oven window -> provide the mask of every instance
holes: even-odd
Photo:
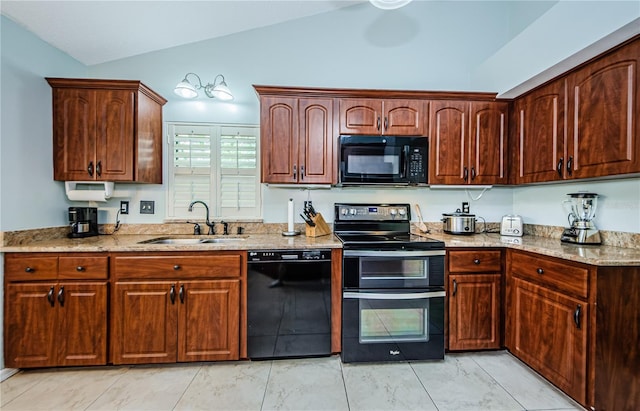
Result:
[[[422,302],[422,306],[408,307],[406,302],[402,303],[383,302],[375,300],[361,300],[359,309],[360,315],[360,343],[411,342],[422,342],[429,341],[428,312],[428,303]]]
[[[400,174],[400,157],[397,155],[349,155],[347,162],[347,174],[365,174],[388,175],[396,175]]]
[[[393,259],[387,258],[381,258],[368,257],[364,258],[360,258],[360,276],[362,280],[405,279],[424,279],[428,278],[428,268],[427,259],[405,259],[397,258]]]

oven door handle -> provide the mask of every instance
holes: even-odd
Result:
[[[406,300],[430,298],[441,297],[446,297],[446,291],[430,291],[432,292],[410,293],[379,293],[357,292],[343,292],[343,298],[360,299],[389,300]]]
[[[348,257],[395,257],[419,257],[442,256],[446,255],[446,250],[429,250],[407,251],[395,251],[387,250],[383,251],[365,250],[346,250],[343,252],[343,256]]]

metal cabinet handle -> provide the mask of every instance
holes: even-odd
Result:
[[[581,323],[580,318],[581,310],[581,306],[582,305],[578,304],[576,309],[574,313],[574,323],[576,324],[576,328],[579,329],[581,329]]]
[[[567,162],[566,169],[569,176],[572,176],[572,170],[573,160],[573,156],[570,156]]]
[[[54,286],[51,286],[47,294],[47,299],[52,307],[54,307],[55,302],[54,295]]]
[[[293,168],[293,180],[297,180],[297,167],[294,163]]]
[[[57,295],[57,298],[59,303],[61,307],[64,306],[65,297],[64,296],[64,286],[61,286]]]
[[[300,179],[303,180],[305,175],[305,169],[304,165],[301,165],[300,168]]]
[[[562,171],[563,167],[564,159],[561,157],[558,162],[556,169],[559,176],[562,177]]]
[[[457,282],[454,278],[453,283],[453,291],[452,295],[455,296],[457,294],[457,290],[458,286]]]
[[[93,163],[91,160],[88,166],[87,171],[89,175],[89,176],[93,177],[94,172],[94,168]]]
[[[175,284],[172,284],[171,288],[170,289],[170,299],[172,304],[176,303],[175,302]]]
[[[176,270],[176,271],[181,269],[181,266],[176,264],[176,265],[173,266],[173,269]]]
[[[476,175],[475,167],[471,167],[471,178],[472,182],[474,179],[475,181]]]
[[[181,284],[179,291],[179,298],[181,303],[184,304],[184,284]]]
[[[381,119],[379,115],[377,118],[377,130],[380,130],[381,128]]]
[[[468,170],[469,169],[465,166],[463,170],[463,180],[466,181],[468,180],[469,175]]]
[[[25,272],[30,273],[34,273],[36,271],[35,268],[30,267],[26,267],[25,270]]]
[[[388,118],[389,117],[385,116],[384,121],[384,130],[388,130]]]
[[[473,262],[474,264],[479,265],[481,262],[481,260],[479,259],[474,259]]]
[[[101,176],[101,161],[98,161],[96,167],[96,172],[97,176]]]
[[[77,266],[76,269],[76,271],[80,272],[84,272],[86,270],[85,267],[81,266]]]
[[[544,274],[544,270],[541,268],[537,268],[536,272],[541,275]]]

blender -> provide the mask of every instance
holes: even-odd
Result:
[[[564,229],[561,237],[561,241],[567,243],[599,245],[602,243],[598,229],[594,225],[593,220],[595,216],[597,205],[598,194],[585,192],[567,194],[570,198],[562,202],[568,212],[568,219],[570,227]]]

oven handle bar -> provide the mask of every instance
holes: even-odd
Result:
[[[404,300],[419,299],[441,297],[446,297],[446,291],[432,291],[434,292],[410,293],[378,293],[356,292],[343,292],[343,298],[362,299],[387,300]]]
[[[343,250],[343,256],[348,257],[418,257],[445,256],[447,251],[443,250],[428,250],[406,251],[393,251],[387,250],[383,251],[375,250],[377,251],[361,250]]]

